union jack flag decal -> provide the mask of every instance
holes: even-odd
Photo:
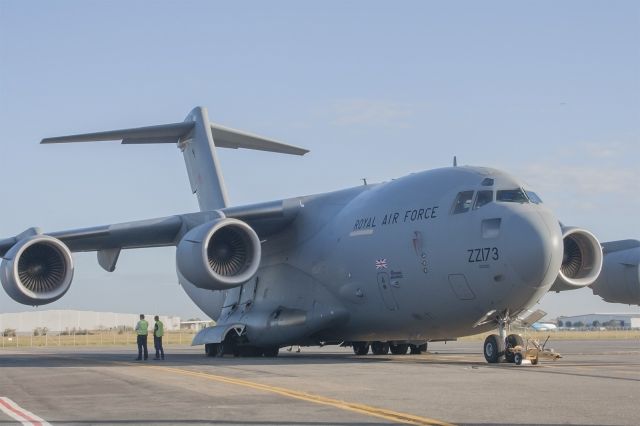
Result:
[[[375,265],[376,269],[380,270],[381,269],[387,269],[387,260],[385,259],[379,259],[375,261]]]

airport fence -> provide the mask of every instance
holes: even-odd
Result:
[[[528,329],[513,328],[510,333],[519,334],[526,338],[531,338],[543,341],[549,336],[551,341],[556,340],[640,340],[640,329],[614,329],[600,330],[596,329],[588,330],[571,330],[561,329],[546,331],[536,331]],[[482,341],[489,335],[497,332],[493,331],[470,336],[464,336],[458,340],[477,341]]]
[[[133,332],[102,331],[88,332],[84,332],[77,333],[74,332],[68,333],[36,335],[18,334],[10,336],[0,336],[1,343],[0,347],[4,349],[16,348],[51,347],[68,347],[107,346],[115,346],[136,345],[137,335]],[[193,330],[177,331],[165,332],[163,339],[163,346],[182,345],[190,345],[195,333]],[[148,342],[151,348],[153,345],[153,335],[149,333]]]

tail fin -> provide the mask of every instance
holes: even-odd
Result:
[[[197,197],[201,211],[220,209],[228,206],[228,199],[215,147],[251,149],[303,156],[308,150],[285,144],[255,135],[209,123],[206,107],[196,107],[189,113],[184,122],[154,126],[66,136],[42,139],[41,144],[119,140],[124,144],[176,143],[183,153],[192,191]]]

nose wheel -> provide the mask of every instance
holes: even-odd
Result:
[[[488,336],[487,336],[484,342],[484,357],[488,363],[498,363],[504,354],[504,349],[500,347],[505,345],[500,345],[501,340],[498,334],[493,334]]]
[[[521,336],[513,334],[506,335],[506,329],[510,327],[512,321],[508,310],[494,317],[497,324],[498,333],[487,336],[484,342],[484,348],[483,353],[485,358],[488,363],[497,363],[501,361],[503,357],[506,361],[511,363],[515,362],[515,353],[509,349],[514,348],[519,345],[523,346],[523,341]]]

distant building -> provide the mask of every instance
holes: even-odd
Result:
[[[200,331],[210,325],[215,324],[215,322],[210,320],[190,320],[186,321],[182,321],[180,324],[180,328],[184,330]]]
[[[640,313],[631,313],[627,314],[623,313],[592,313],[594,314],[589,314],[573,316],[562,316],[558,318],[558,326],[566,328],[577,327],[610,327],[633,328],[640,328]]]
[[[49,332],[55,333],[66,332],[74,330],[107,330],[125,327],[133,328],[139,319],[139,314],[103,312],[68,310],[44,310],[38,311],[0,314],[0,332],[11,328],[22,334],[27,333],[31,334],[35,329],[46,327]],[[159,315],[164,325],[165,330],[180,330],[180,317],[173,316]],[[152,326],[154,314],[145,314],[147,320]]]

